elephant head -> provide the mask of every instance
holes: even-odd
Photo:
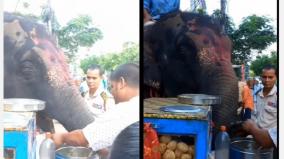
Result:
[[[45,27],[28,18],[14,15],[10,13],[4,13],[4,98],[30,98],[42,100],[46,102],[46,107],[44,111],[39,112],[40,116],[46,116],[58,120],[68,131],[85,127],[86,125],[94,120],[91,114],[87,108],[83,99],[80,95],[78,90],[72,81],[64,55],[60,49],[56,47],[56,44],[47,31]],[[46,127],[46,123],[42,123],[42,125],[39,125],[42,129],[48,131]]]
[[[177,97],[177,95],[185,93],[190,93],[216,95],[221,97],[221,105],[213,105],[213,120],[217,126],[224,125],[228,125],[229,123],[238,119],[237,114],[238,91],[237,80],[231,64],[231,42],[227,35],[222,33],[221,28],[216,21],[207,16],[198,14],[183,12],[170,14],[153,24],[144,27],[144,50],[143,54],[144,58],[144,85],[145,89],[144,96],[145,98],[157,95],[164,97]]]

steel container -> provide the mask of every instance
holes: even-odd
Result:
[[[230,159],[272,159],[273,157],[273,149],[265,149],[259,146],[253,139],[249,138],[236,138],[231,141],[230,148]]]
[[[98,155],[90,148],[83,147],[79,147],[67,146],[68,147],[63,147],[57,150],[56,151],[56,159],[98,159]]]

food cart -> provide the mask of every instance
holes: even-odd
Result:
[[[40,100],[33,99],[15,98],[10,98],[8,99],[4,99],[4,111],[3,115],[4,131],[4,159],[36,159],[36,112],[45,109],[45,102]]]
[[[184,95],[181,95],[176,98],[152,98],[144,99],[144,123],[151,123],[152,127],[156,130],[159,136],[164,135],[179,137],[186,136],[190,136],[194,138],[194,152],[192,156],[196,159],[207,159],[211,148],[211,124],[211,105],[220,103],[220,99],[219,97],[201,94],[188,94]]]

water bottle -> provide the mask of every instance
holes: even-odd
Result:
[[[55,151],[56,147],[52,139],[51,138],[51,133],[47,132],[49,133],[46,133],[46,137],[41,144],[39,149],[39,153],[40,159],[55,159]]]
[[[221,130],[217,135],[215,141],[215,159],[229,159],[229,153],[230,139],[228,133],[226,132],[226,128],[225,126],[221,126]]]

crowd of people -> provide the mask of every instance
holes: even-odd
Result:
[[[255,79],[250,79],[244,84],[239,84],[241,97],[240,101],[240,105],[242,110],[240,113],[244,122],[242,125],[244,130],[254,138],[257,143],[261,146],[266,148],[270,148],[274,147],[277,151],[277,111],[278,111],[277,88],[276,84],[277,80],[277,72],[276,68],[270,65],[268,65],[263,67],[261,77],[262,80],[261,83]],[[276,153],[273,155],[275,156],[278,154]]]
[[[122,155],[114,148],[119,148],[119,143],[126,138],[124,134],[133,134],[133,132],[138,132],[139,126],[138,122],[139,120],[139,65],[132,63],[128,63],[119,66],[111,73],[109,79],[110,87],[110,91],[108,90],[103,82],[103,76],[104,72],[101,67],[97,65],[93,65],[88,68],[86,75],[86,81],[88,88],[84,96],[84,98],[88,107],[94,116],[95,120],[84,128],[80,130],[76,130],[65,133],[56,133],[51,136],[57,148],[65,144],[75,146],[81,146],[90,147],[99,153],[101,159],[106,158],[110,155],[114,158]],[[130,156],[127,158],[137,158],[139,155],[139,148],[135,149],[139,140],[139,132],[131,138],[130,137],[132,145],[127,145],[130,147],[134,147],[131,153],[119,151],[125,156]],[[116,141],[113,148],[111,148],[114,142]]]

